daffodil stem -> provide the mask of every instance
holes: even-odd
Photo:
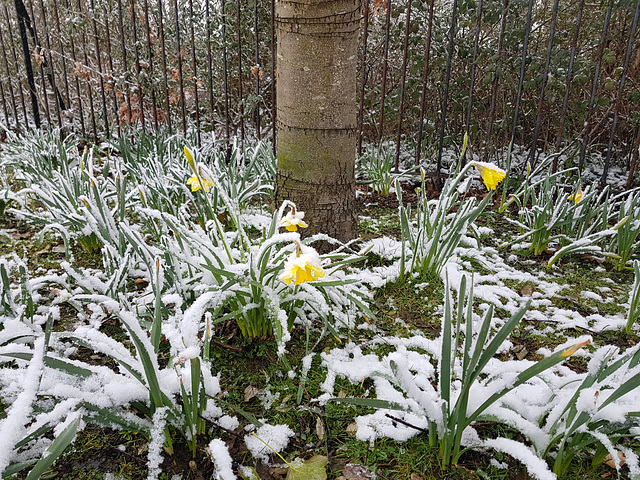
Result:
[[[263,443],[277,455],[283,462],[289,466],[289,468],[293,469],[294,467],[288,462],[276,451],[266,442],[263,440],[253,432],[252,435]]]

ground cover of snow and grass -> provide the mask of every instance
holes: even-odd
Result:
[[[528,176],[512,173],[489,194],[478,172],[494,168],[484,164],[454,172],[441,190],[416,169],[402,177],[402,182],[361,167],[358,194],[361,239],[321,255],[312,248],[323,236],[301,238],[306,218],[290,204],[272,206],[271,187],[275,165],[269,146],[233,147],[231,158],[213,141],[196,150],[189,138],[158,136],[81,148],[73,137],[61,141],[55,132],[8,138],[0,153],[2,177],[0,232],[0,469],[4,478],[117,479],[243,478],[286,479],[521,479],[639,477],[640,423],[639,267],[636,262],[640,230],[637,193],[597,188],[568,168],[554,177],[541,168]],[[526,171],[515,153],[511,164]]]

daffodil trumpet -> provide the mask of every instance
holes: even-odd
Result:
[[[304,228],[308,228],[308,224],[303,221],[304,215],[305,215],[303,211],[296,211],[295,205],[291,205],[291,210],[283,217],[281,221],[280,226],[285,228],[289,231],[297,231],[298,227]]]
[[[296,249],[289,258],[285,264],[282,274],[278,278],[286,284],[300,285],[302,283],[310,281],[314,281],[325,276],[318,253],[311,247],[301,245],[296,241],[294,241]]]
[[[480,174],[488,191],[495,190],[499,183],[503,181],[506,176],[506,172],[495,165],[487,162],[471,161],[470,165],[476,168]]]
[[[569,195],[567,198],[569,200],[573,200],[574,204],[578,204],[581,200],[583,196],[583,192],[580,186],[579,186],[577,190],[574,194]]]

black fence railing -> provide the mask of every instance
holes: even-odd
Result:
[[[469,136],[474,154],[490,160],[512,143],[527,148],[531,163],[536,163],[540,153],[564,150],[567,160],[582,167],[589,151],[597,150],[605,157],[604,178],[612,161],[622,165],[633,176],[640,140],[640,0],[604,0],[593,3],[571,0],[363,0],[359,68],[359,151],[366,143],[387,141],[396,148],[396,162],[408,150],[418,163],[425,155],[440,160],[444,148],[461,142],[465,131]],[[132,127],[146,131],[162,127],[185,132],[192,124],[199,131],[213,131],[223,140],[234,136],[270,139],[274,146],[276,57],[273,0],[15,0],[0,6],[0,120],[8,128],[58,127],[100,140]]]

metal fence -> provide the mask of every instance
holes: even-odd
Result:
[[[640,47],[638,27],[640,0],[606,0],[588,4],[583,0],[363,0],[359,65],[359,152],[365,143],[395,142],[397,163],[401,152],[410,151],[416,162],[428,155],[439,162],[446,147],[461,142],[466,131],[477,154],[488,160],[512,143],[526,148],[533,164],[541,151],[563,151],[572,163],[582,166],[589,150],[597,150],[605,156],[604,180],[613,158],[633,175],[640,141]],[[274,0],[16,0],[0,3],[0,118],[8,128],[58,126],[98,140],[132,128],[149,131],[162,127],[177,130],[215,131],[219,138],[269,138],[276,149],[275,120],[275,49]]]

